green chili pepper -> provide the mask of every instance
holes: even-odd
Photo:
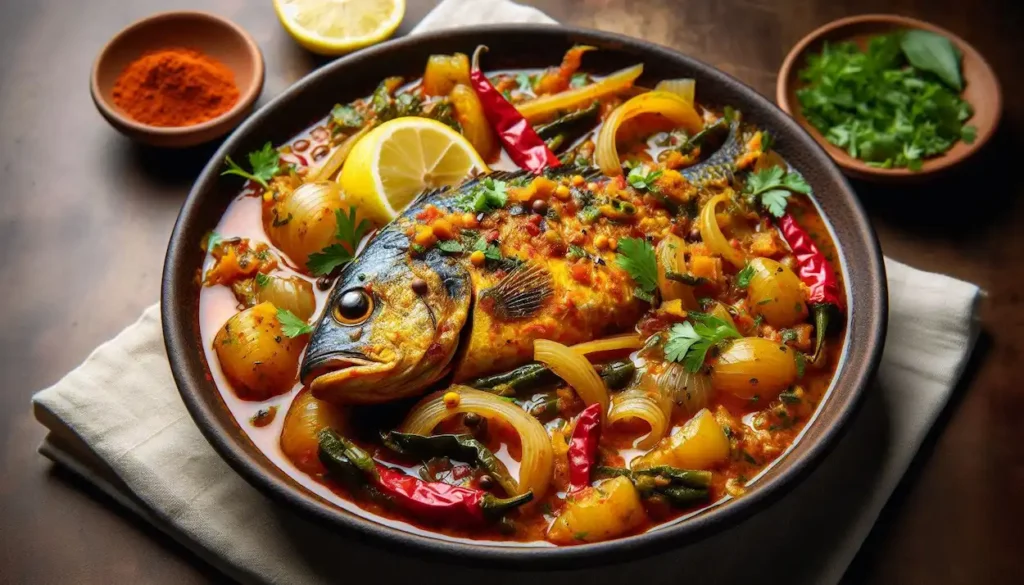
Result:
[[[515,494],[518,490],[518,483],[511,475],[505,465],[485,446],[473,437],[466,435],[447,434],[428,436],[391,431],[381,435],[385,446],[398,453],[425,460],[436,457],[447,457],[477,466],[487,471],[508,494]]]
[[[600,477],[624,476],[629,478],[644,498],[661,496],[673,505],[679,507],[688,507],[709,497],[708,487],[711,479],[711,472],[699,470],[689,470],[676,468],[669,466],[660,466],[638,470],[602,466],[595,469],[595,474]]]

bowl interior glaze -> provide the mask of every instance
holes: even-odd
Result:
[[[798,124],[751,88],[704,63],[648,42],[603,32],[538,25],[505,25],[448,31],[397,40],[336,61],[305,78],[251,117],[224,143],[202,173],[184,205],[172,235],[165,261],[162,300],[164,335],[174,377],[186,406],[205,436],[230,465],[255,486],[276,499],[331,526],[405,552],[430,554],[432,559],[502,567],[561,568],[635,558],[671,547],[695,542],[711,532],[733,524],[774,500],[817,463],[834,443],[855,410],[880,358],[887,314],[887,297],[884,270],[877,240],[850,186],[832,160]],[[699,101],[731,105],[777,137],[776,148],[801,172],[813,188],[840,252],[850,308],[846,348],[832,388],[801,440],[751,487],[747,494],[646,533],[608,542],[561,548],[469,544],[415,535],[347,512],[309,492],[270,462],[244,435],[208,378],[204,352],[196,345],[200,337],[198,315],[199,291],[195,276],[205,258],[199,243],[238,193],[236,181],[221,180],[218,175],[225,155],[241,156],[270,140],[278,145],[321,118],[336,104],[369,94],[385,75],[420,76],[428,54],[470,51],[483,42],[489,46],[486,68],[544,67],[560,61],[563,52],[575,44],[592,44],[602,49],[585,60],[586,69],[602,74],[640,62],[646,66],[642,84],[669,77],[695,77]]]

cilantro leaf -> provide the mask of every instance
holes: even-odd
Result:
[[[353,257],[349,251],[340,244],[332,244],[318,252],[310,254],[307,261],[307,267],[313,275],[320,276],[329,274],[334,271],[337,267],[342,266],[352,261]]]
[[[357,222],[357,213],[356,206],[351,206],[348,213],[340,209],[335,210],[336,227],[335,234],[335,240],[341,243],[333,243],[320,251],[310,255],[306,264],[311,273],[317,276],[329,274],[338,267],[348,263],[354,258],[352,251],[356,250],[361,239],[373,226],[366,218]]]
[[[693,323],[687,322],[674,325],[670,331],[665,347],[666,359],[677,362],[683,362],[686,369],[694,373],[700,371],[706,361],[707,355],[711,348],[728,340],[743,337],[736,329],[723,320],[708,314],[690,312],[688,316],[692,319]]]
[[[977,134],[977,128],[972,125],[964,125],[961,129],[960,138],[964,143],[968,144],[972,144],[976,140]]]
[[[502,256],[500,248],[497,244],[492,243],[488,243],[486,239],[481,235],[474,244],[473,249],[484,253],[485,259],[493,261],[498,261],[502,260]]]
[[[314,327],[287,310],[278,308],[277,311],[277,318],[281,325],[282,331],[287,337],[292,338],[311,333]]]
[[[518,91],[532,94],[534,90],[533,89],[533,83],[530,75],[524,73],[520,73],[515,76],[516,83],[518,84]]]
[[[640,238],[624,238],[619,241],[616,258],[617,265],[625,270],[637,284],[639,289],[652,295],[657,288],[657,264],[654,250],[650,243]]]
[[[809,185],[797,171],[787,172],[779,167],[771,167],[749,173],[743,190],[754,202],[760,196],[760,202],[774,217],[782,217],[785,213],[790,192],[809,194],[811,190]]]
[[[650,170],[643,165],[639,165],[632,168],[627,176],[627,181],[634,189],[646,191],[650,191],[656,188],[654,183],[662,174],[663,170]]]
[[[702,339],[690,322],[676,323],[670,330],[668,338],[664,348],[665,356],[669,361],[681,362],[691,347]]]
[[[488,177],[480,181],[470,189],[458,196],[455,202],[456,207],[466,211],[472,210],[478,213],[484,213],[503,208],[507,201],[507,182]]]
[[[464,249],[461,243],[456,240],[442,240],[438,242],[438,248],[445,253],[454,254],[462,253]]]
[[[735,283],[738,288],[745,289],[749,286],[751,278],[754,276],[755,272],[753,265],[748,264],[737,273]]]
[[[575,258],[579,259],[586,258],[589,256],[585,249],[578,245],[569,245],[566,255],[571,258]]]
[[[255,277],[255,283],[258,288],[263,288],[267,286],[271,282],[271,278],[265,274],[258,272]]]
[[[588,77],[586,73],[577,73],[572,75],[570,82],[570,88],[580,88],[585,86],[589,83]]]
[[[218,233],[212,230],[207,236],[205,243],[205,251],[211,251],[222,242],[224,238]]]
[[[279,159],[279,153],[273,146],[271,142],[267,142],[261,150],[248,153],[248,160],[253,170],[251,173],[243,169],[228,156],[224,157],[227,167],[220,175],[235,175],[243,177],[259,184],[265,188],[269,188],[268,181],[280,172]]]
[[[782,217],[785,213],[788,198],[791,194],[783,189],[773,189],[761,194],[761,203],[770,213],[776,217]]]

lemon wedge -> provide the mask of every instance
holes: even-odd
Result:
[[[475,171],[488,172],[486,164],[467,139],[451,128],[435,120],[416,117],[402,117],[384,123],[369,132],[354,145],[343,167],[338,180],[348,199],[357,206],[371,220],[383,225],[395,218],[418,194],[428,189],[457,184]]]
[[[406,0],[274,0],[274,7],[283,26],[298,43],[312,52],[325,55],[337,55],[356,50],[387,39],[401,23],[406,7]]]

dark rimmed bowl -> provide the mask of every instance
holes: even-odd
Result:
[[[430,559],[507,568],[571,568],[626,560],[694,542],[750,516],[777,499],[820,462],[847,426],[879,362],[886,330],[887,294],[884,268],[877,240],[852,189],[828,155],[795,121],[746,85],[702,62],[645,41],[597,31],[538,25],[501,25],[440,32],[396,40],[333,62],[300,81],[249,119],[220,148],[200,176],[183,207],[171,237],[163,271],[162,316],[166,347],[175,379],[186,406],[207,439],[238,473],[271,497],[327,525],[403,553],[430,554]],[[670,77],[695,77],[700,101],[731,105],[776,137],[776,147],[809,181],[838,246],[849,304],[847,338],[838,371],[827,397],[795,446],[754,483],[745,496],[712,507],[682,521],[641,534],[608,542],[570,547],[514,547],[464,543],[426,537],[381,524],[336,507],[306,489],[279,469],[252,444],[233,418],[207,374],[198,321],[199,290],[195,277],[204,259],[199,240],[213,227],[237,193],[237,182],[221,180],[219,174],[225,154],[237,158],[268,141],[281,144],[326,114],[334,104],[370,94],[381,78],[391,75],[420,76],[428,54],[466,52],[485,42],[490,48],[486,61],[489,68],[540,67],[559,62],[565,50],[578,43],[599,46],[601,58],[587,58],[587,67],[602,74],[642,61],[646,67],[642,83]]]

